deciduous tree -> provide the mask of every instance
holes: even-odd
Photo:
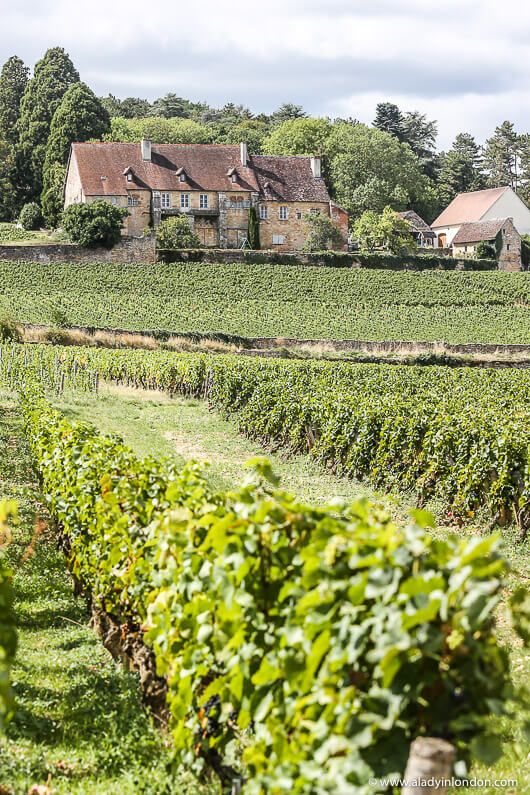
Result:
[[[327,140],[333,128],[329,119],[321,118],[298,118],[284,122],[273,130],[263,143],[263,153],[269,155],[306,155],[319,154],[325,150]]]
[[[359,217],[366,209],[381,212],[388,205],[399,211],[411,207],[423,215],[431,215],[426,205],[431,199],[432,186],[422,170],[420,161],[410,148],[388,133],[359,124],[341,123],[334,125],[326,143],[327,167],[333,191],[338,203],[345,207],[353,218]]]
[[[416,246],[411,234],[410,225],[403,219],[390,207],[386,207],[381,214],[368,210],[355,223],[353,229],[353,236],[363,251],[372,251],[378,249],[385,249],[396,254],[408,253],[414,250]]]

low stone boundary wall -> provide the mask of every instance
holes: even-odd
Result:
[[[68,262],[77,263],[154,263],[156,260],[155,237],[125,237],[111,249],[103,248],[84,248],[75,244],[61,243],[47,243],[35,245],[0,245],[0,260],[17,261],[33,261],[47,264]]]
[[[412,270],[410,271],[436,270],[494,271],[499,268],[495,260],[454,259],[444,252],[438,255],[438,249],[433,249],[421,254],[409,255],[396,255],[380,253],[366,253],[329,251],[310,253],[299,252],[283,253],[272,250],[206,249],[182,249],[176,250],[158,249],[157,258],[161,261],[169,263],[183,263],[188,262],[213,264],[217,263],[234,264],[232,263],[291,265],[296,266],[307,265],[321,267],[350,268],[357,269]]]

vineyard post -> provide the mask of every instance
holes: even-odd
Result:
[[[456,752],[454,746],[440,738],[420,737],[412,742],[408,761],[404,777],[405,783],[402,789],[402,795],[444,795],[448,787],[447,783],[452,775]]]

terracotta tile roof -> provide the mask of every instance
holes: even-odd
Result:
[[[330,197],[323,179],[315,179],[311,169],[310,158],[301,156],[252,156],[251,161],[258,183],[261,195],[271,200],[322,202],[330,202]]]
[[[484,215],[506,191],[511,191],[510,187],[503,187],[459,194],[440,215],[432,224],[432,228],[446,227],[471,222],[480,221]]]
[[[453,240],[453,244],[460,244],[473,243],[481,241],[493,241],[499,232],[509,219],[493,219],[495,220],[469,223],[464,224],[459,230]]]
[[[397,213],[399,217],[408,222],[413,232],[421,232],[425,238],[426,237],[435,238],[436,236],[431,227],[413,210],[408,210],[406,211]]]
[[[265,198],[289,201],[320,201],[329,202],[330,198],[323,180],[313,178],[309,157],[280,157],[250,156],[248,166],[242,167],[239,146],[206,144],[152,144],[151,161],[142,160],[140,143],[101,143],[73,143],[72,155],[77,161],[81,182],[85,195],[126,195],[129,188],[143,188],[153,190],[187,190],[258,192]],[[232,183],[228,172],[235,168],[239,181]],[[132,170],[132,181],[128,182],[124,174],[128,168]],[[187,180],[182,182],[176,172],[182,168]]]

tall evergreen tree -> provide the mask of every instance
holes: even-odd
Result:
[[[11,180],[13,164],[13,150],[10,144],[6,141],[0,140],[0,221],[9,221],[13,219],[15,211],[15,203],[13,200],[13,188]]]
[[[436,154],[437,122],[427,119],[426,115],[416,111],[404,113],[402,124],[403,136],[403,142],[407,143],[418,157],[423,161],[434,159]]]
[[[504,186],[508,185],[515,189],[519,187],[519,156],[520,140],[512,122],[504,121],[495,131],[493,136],[487,140],[484,151],[484,162],[485,168],[488,173],[488,184],[492,187]]]
[[[377,104],[376,109],[376,114],[373,125],[376,129],[392,135],[400,141],[404,141],[404,118],[399,108],[396,104],[387,102]]]
[[[110,117],[101,102],[86,84],[79,82],[70,86],[65,93],[52,119],[46,150],[43,172],[43,185],[42,204],[45,221],[49,225],[56,225],[62,206],[62,182],[56,165],[64,169],[67,162],[71,144],[75,141],[86,141],[90,139],[100,139],[110,131]]]
[[[22,99],[20,117],[18,125],[19,135],[19,143],[17,153],[17,163],[18,177],[23,201],[38,199],[42,188],[42,172],[47,141],[53,116],[69,86],[79,81],[79,76],[69,56],[62,48],[57,47],[48,50],[40,61],[36,64],[33,77],[28,83]]]
[[[446,206],[460,193],[483,189],[486,185],[486,178],[483,168],[483,162],[480,148],[473,137],[466,133],[461,133],[456,137],[451,149],[442,158],[442,163],[439,175],[437,191],[441,205]]]
[[[0,139],[13,144],[17,141],[17,123],[19,118],[21,101],[29,79],[29,69],[18,56],[12,56],[5,63],[0,74]]]
[[[287,121],[300,118],[306,118],[307,116],[301,105],[290,103],[283,103],[279,108],[270,115],[270,123],[274,126],[278,126],[284,122]]]

